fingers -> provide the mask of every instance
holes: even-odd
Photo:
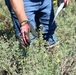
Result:
[[[24,33],[21,33],[22,41],[23,46],[25,44],[27,44]]]
[[[69,2],[69,0],[64,0],[65,6],[68,6]]]
[[[28,36],[26,32],[25,32],[21,34],[22,38],[22,44],[27,46],[31,45],[30,44],[29,34]]]
[[[29,46],[30,44],[30,42],[29,33],[24,32],[26,41]]]

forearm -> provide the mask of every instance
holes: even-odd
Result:
[[[28,19],[25,13],[24,8],[23,0],[10,0],[11,5],[14,11],[17,16],[20,23],[25,20],[29,20]]]

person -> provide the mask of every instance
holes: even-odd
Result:
[[[48,43],[46,46],[49,48],[50,48],[55,45],[58,41],[57,36],[56,38],[55,30],[57,27],[55,22],[52,24],[54,17],[53,1],[54,0],[5,0],[5,2],[10,12],[11,16],[14,26],[14,27],[16,34],[21,41],[22,44],[27,46],[31,44],[29,43],[33,42],[31,41],[37,37],[37,36],[35,32],[35,31],[38,27],[39,30],[41,28],[43,31],[43,39],[49,42]],[[32,30],[31,33],[33,30],[34,34],[33,32],[31,37],[30,38],[29,31]],[[39,25],[42,24],[42,26]]]

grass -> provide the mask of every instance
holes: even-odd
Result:
[[[76,24],[75,26],[76,22],[76,12],[75,14],[76,8],[75,9],[76,3],[73,3],[71,4],[66,8],[62,11],[61,11],[56,20],[58,27],[56,30],[56,33],[58,37],[60,42],[60,46],[58,47],[56,47],[50,50],[51,51],[46,51],[45,46],[44,48],[44,44],[47,42],[42,39],[42,34],[41,37],[39,39],[35,39],[33,42],[35,43],[29,46],[31,47],[27,48],[26,48],[20,44],[20,43],[15,37],[15,33],[13,28],[12,25],[12,23],[10,17],[9,19],[10,15],[7,16],[6,11],[9,13],[6,7],[7,6],[2,6],[2,8],[0,8],[1,12],[0,13],[0,17],[2,14],[2,18],[3,16],[5,17],[4,19],[0,18],[1,22],[0,20],[0,75],[4,75],[1,73],[7,73],[5,72],[9,73],[6,75],[67,75],[65,74],[70,75],[76,75],[76,71],[75,73],[76,67]],[[55,6],[55,10],[57,9]],[[3,12],[5,13],[2,13]]]

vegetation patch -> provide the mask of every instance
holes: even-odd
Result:
[[[35,39],[31,45],[27,48],[24,47],[26,46],[21,45],[21,44],[17,38],[15,37],[15,33],[13,27],[12,22],[10,18],[10,13],[7,17],[7,11],[9,14],[9,10],[8,12],[7,8],[2,0],[0,0],[0,31],[0,75],[76,75],[76,11],[76,3],[74,1],[66,8],[61,11],[56,20],[57,25],[58,27],[56,31],[56,33],[59,39],[60,43],[59,45],[53,48],[48,51],[44,46],[46,43],[47,42],[43,40],[42,35],[42,31],[40,31],[40,38]],[[55,4],[55,6],[55,11],[57,8]]]

